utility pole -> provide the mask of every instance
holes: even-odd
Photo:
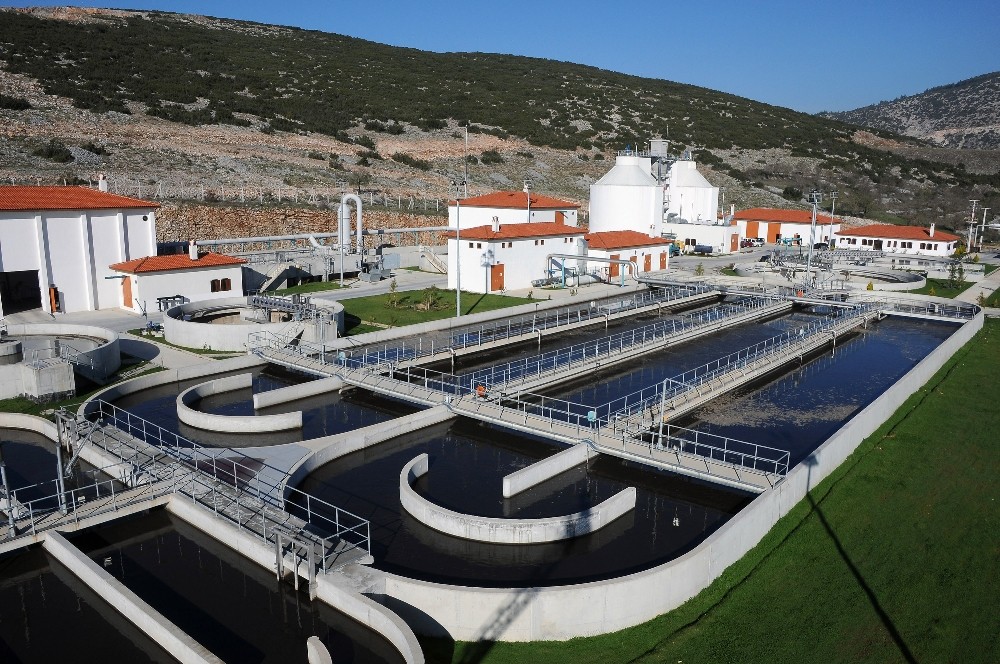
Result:
[[[971,253],[973,245],[976,220],[975,221],[978,199],[970,200],[972,208],[971,218],[968,239],[968,245],[967,250]]]
[[[463,161],[464,171],[464,191],[463,198],[468,198],[468,183],[469,179],[468,170],[468,124],[464,127],[465,133],[465,145]]]

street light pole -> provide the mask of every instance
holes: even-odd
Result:
[[[523,190],[526,195],[527,203],[527,217],[526,221],[530,224],[530,193],[532,186],[531,180],[524,180]]]
[[[461,253],[460,230],[460,206],[462,189],[465,182],[452,182],[455,188],[456,198],[456,317],[461,317],[461,270],[460,259]]]
[[[817,208],[822,199],[822,194],[818,191],[814,189],[810,194],[810,198],[812,205],[812,211],[807,262],[807,276],[811,279],[811,268],[813,252],[814,238],[817,214]]]
[[[832,237],[833,233],[834,219],[835,203],[839,193],[834,189],[830,194],[831,202],[831,214],[829,228],[828,239],[827,241],[830,248],[834,246]]]

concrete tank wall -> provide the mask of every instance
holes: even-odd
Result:
[[[163,318],[164,336],[165,340],[173,344],[189,348],[204,348],[221,351],[243,352],[247,350],[248,336],[252,333],[267,331],[280,335],[297,335],[301,333],[304,341],[317,341],[314,325],[305,322],[259,323],[245,322],[233,324],[215,324],[184,320],[184,317],[209,309],[247,309],[246,298],[241,297],[212,300],[208,302],[193,302],[179,305],[168,310]],[[344,306],[336,301],[325,305],[333,310],[338,334],[342,334],[344,329]]]
[[[400,502],[403,509],[417,520],[430,528],[455,537],[494,544],[532,544],[559,541],[585,535],[596,531],[635,508],[636,488],[629,487],[591,508],[570,515],[531,519],[516,519],[494,518],[458,513],[435,504],[418,494],[410,485],[428,471],[429,461],[427,454],[421,454],[409,462],[401,471],[399,481]]]
[[[211,395],[252,387],[253,375],[248,373],[214,380],[196,385],[181,392],[176,399],[176,404],[178,419],[186,425],[205,430],[229,433],[262,433],[285,430],[302,427],[303,416],[301,411],[267,415],[236,416],[222,415],[204,412],[194,409],[191,405]]]

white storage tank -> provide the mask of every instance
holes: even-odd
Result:
[[[650,157],[628,152],[617,155],[615,166],[604,176],[590,187],[590,233],[620,230],[632,230],[659,238],[663,206],[663,191],[651,173],[651,161]]]

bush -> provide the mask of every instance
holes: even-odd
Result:
[[[793,186],[786,186],[782,192],[781,196],[787,200],[794,201],[798,201],[802,199],[803,194],[802,190]]]
[[[414,157],[406,153],[394,153],[391,158],[396,162],[422,170],[426,171],[430,170],[431,166],[430,162]]]
[[[95,144],[92,140],[80,146],[81,148],[90,152],[94,154],[101,155],[105,155],[109,154],[106,148],[102,146]]]
[[[26,110],[32,108],[31,104],[27,101],[23,99],[0,94],[0,109],[11,110]]]
[[[502,155],[496,149],[490,149],[482,153],[479,160],[484,164],[499,164],[505,161]]]
[[[34,150],[32,155],[46,158],[59,163],[67,163],[74,160],[72,153],[61,143],[53,139],[47,144]]]

